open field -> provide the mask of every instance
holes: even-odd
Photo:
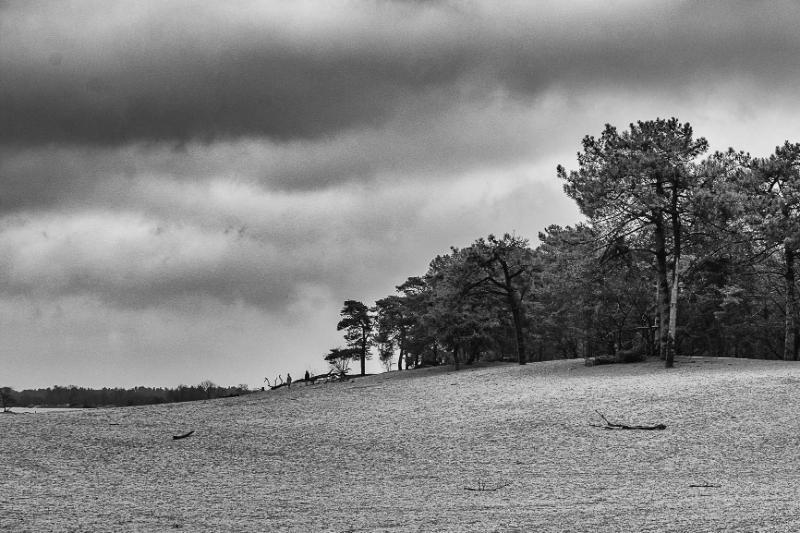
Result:
[[[428,369],[369,377],[346,383],[296,387],[242,397],[185,404],[0,416],[0,531],[475,531],[800,531],[800,363],[717,359],[679,359],[677,368],[665,371],[658,362],[624,366],[583,367],[581,360],[461,369]],[[590,424],[603,424],[595,410],[612,420],[634,424],[667,424],[665,431],[610,431]],[[191,430],[196,433],[180,441],[171,437]]]

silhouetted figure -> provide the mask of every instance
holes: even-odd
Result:
[[[310,380],[310,374],[308,370],[306,370],[305,373],[304,380],[305,378],[306,386]]]
[[[291,375],[288,372],[287,375],[286,380],[287,388],[290,388],[292,381]]]

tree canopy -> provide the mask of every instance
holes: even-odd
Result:
[[[584,137],[574,171],[559,165],[556,172],[567,194],[575,200],[586,219],[573,226],[549,226],[539,233],[535,247],[517,234],[491,235],[433,258],[423,275],[409,277],[393,294],[377,300],[372,309],[354,299],[345,302],[338,329],[345,330],[349,353],[363,362],[374,345],[387,367],[405,368],[428,364],[469,364],[480,359],[524,362],[566,357],[609,358],[624,361],[659,355],[667,367],[674,365],[676,354],[796,358],[800,349],[800,321],[796,267],[800,250],[800,144],[783,143],[769,157],[757,158],[731,148],[702,158],[709,148],[705,137],[696,137],[690,124],[661,118],[633,123],[623,132],[608,124],[598,137]]]
[[[373,319],[367,306],[360,301],[350,300],[344,301],[344,306],[340,313],[341,319],[336,327],[338,331],[345,330],[345,338],[352,353],[357,353],[360,360],[361,375],[366,374],[366,361],[369,357],[369,349],[372,341]]]
[[[628,237],[640,240],[654,254],[656,277],[659,289],[659,316],[661,349],[668,367],[673,365],[678,305],[679,277],[686,227],[692,212],[690,206],[695,191],[702,186],[703,179],[695,170],[696,158],[709,148],[705,138],[695,139],[690,125],[671,118],[631,124],[629,130],[621,132],[607,124],[599,139],[588,135],[583,141],[583,152],[578,154],[579,170],[569,172],[559,166],[558,175],[566,181],[564,191],[576,201],[593,226],[601,231],[606,242]]]

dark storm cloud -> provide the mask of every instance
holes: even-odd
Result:
[[[127,11],[126,4],[102,2],[42,3],[4,4],[0,32],[4,35],[0,67],[2,74],[0,119],[5,124],[0,139],[6,143],[73,142],[109,144],[140,140],[157,141],[211,140],[242,136],[265,136],[279,140],[315,137],[339,130],[378,123],[393,112],[404,96],[433,88],[458,76],[465,59],[462,51],[439,49],[423,61],[417,55],[426,51],[410,48],[408,54],[391,43],[381,43],[381,33],[391,34],[374,7],[353,22],[347,20],[352,10],[341,4],[342,13],[320,22],[321,28],[314,27],[314,6],[279,5],[277,9],[261,9],[255,4],[236,13],[222,6],[183,2],[139,4]],[[366,31],[358,28],[360,22],[379,25]]]
[[[67,143],[118,144],[134,141],[211,141],[223,138],[266,137],[279,141],[325,137],[349,129],[375,127],[431,98],[440,102],[479,101],[496,90],[509,90],[521,96],[535,96],[556,85],[567,91],[626,86],[675,91],[689,83],[713,83],[728,76],[752,76],[766,83],[797,79],[799,5],[793,2],[620,2],[610,6],[591,3],[491,3],[385,2],[209,4],[205,3],[88,1],[82,2],[13,2],[0,8],[0,142],[11,144],[62,142]]]
[[[0,214],[0,282],[10,294],[93,294],[114,305],[140,307],[201,294],[223,301],[243,300],[261,308],[279,311],[301,286],[358,288],[367,270],[384,275],[399,264],[393,255],[424,256],[460,242],[431,242],[423,252],[415,248],[419,236],[434,232],[451,240],[465,238],[463,214],[475,209],[485,214],[477,233],[511,202],[505,189],[517,167],[551,178],[553,164],[541,171],[542,154],[562,151],[565,137],[576,144],[585,131],[562,119],[578,106],[599,105],[609,93],[631,94],[644,87],[651,108],[659,94],[731,79],[753,79],[776,95],[798,71],[792,63],[797,47],[795,4],[770,4],[775,11],[755,8],[752,3],[616,3],[614,12],[593,2],[571,4],[535,2],[293,2],[240,4],[87,2],[0,4]],[[556,217],[555,207],[543,204],[537,217]],[[497,206],[480,203],[493,194],[503,199]],[[448,213],[443,219],[425,217],[428,211]],[[526,209],[515,204],[514,218]]]
[[[93,204],[112,205],[127,201],[128,192],[140,182],[155,179],[202,183],[225,179],[257,184],[268,190],[304,191],[341,186],[351,182],[374,183],[382,178],[422,182],[430,180],[432,175],[447,175],[502,164],[540,154],[553,145],[540,139],[533,143],[539,128],[531,118],[536,109],[506,103],[486,105],[479,109],[455,108],[450,112],[431,115],[419,110],[389,122],[380,132],[372,129],[345,133],[330,138],[277,143],[262,139],[242,139],[237,141],[212,143],[188,142],[177,148],[169,144],[140,143],[115,146],[73,145],[18,147],[0,145],[0,175],[2,179],[0,213],[60,205],[76,206]],[[545,110],[535,114],[540,123],[555,120]]]

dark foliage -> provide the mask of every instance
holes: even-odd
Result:
[[[608,124],[599,138],[584,137],[575,172],[559,167],[557,173],[587,219],[574,227],[549,226],[539,234],[539,244],[531,249],[525,239],[515,236],[480,238],[467,247],[434,258],[424,276],[410,278],[395,294],[379,300],[371,311],[377,331],[368,342],[363,329],[353,329],[354,347],[377,346],[382,362],[410,366],[441,363],[470,364],[478,360],[530,361],[584,357],[596,364],[630,362],[660,356],[669,368],[676,355],[697,355],[797,359],[800,351],[800,301],[797,270],[800,259],[800,144],[784,143],[768,158],[757,159],[733,149],[698,160],[709,147],[705,138],[695,138],[691,126],[675,119],[638,122],[621,132]]]
[[[14,398],[17,405],[25,407],[87,407],[128,406],[192,401],[241,395],[248,392],[246,387],[189,386],[180,385],[176,388],[157,388],[140,386],[128,389],[120,388],[110,388],[94,389],[72,386],[56,386],[44,389],[28,389],[18,392],[14,392]]]

